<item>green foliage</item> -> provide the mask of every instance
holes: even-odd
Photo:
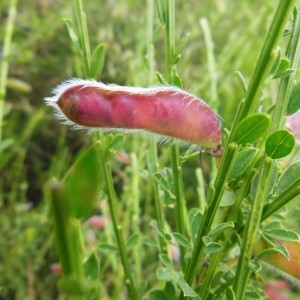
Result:
[[[7,24],[14,25],[12,39],[8,44],[9,56],[2,57],[1,67],[10,65],[9,73],[1,72],[1,96],[6,88],[0,111],[2,135],[0,141],[0,299],[124,299],[125,294],[132,299],[263,299],[264,284],[279,274],[267,271],[262,260],[277,253],[288,259],[294,254],[280,242],[299,243],[299,208],[295,199],[299,199],[300,189],[299,148],[290,132],[284,130],[285,115],[294,114],[299,108],[299,81],[298,62],[299,16],[292,0],[277,4],[267,0],[263,5],[250,1],[227,2],[225,7],[222,1],[203,1],[200,6],[194,1],[107,1],[98,9],[92,1],[73,0],[73,4],[63,1],[18,2],[15,19],[6,18],[14,1],[0,2],[0,13],[4,26],[0,27],[1,44],[8,39]],[[137,136],[84,134],[66,129],[54,120],[50,110],[45,110],[41,101],[61,79],[76,76],[125,85],[148,86],[158,84],[183,87],[207,101],[222,118],[224,154],[222,158],[210,158],[195,146],[162,145]],[[48,267],[58,262],[64,273],[56,276]],[[91,215],[101,215],[105,223],[94,224]],[[260,239],[269,246],[256,252],[256,243]],[[290,299],[298,299],[299,290],[288,291]],[[51,183],[49,192],[49,181],[53,178],[60,179]]]
[[[282,158],[290,154],[292,151],[295,144],[295,139],[294,137],[289,131],[285,130],[278,130],[274,132],[269,136],[268,137],[266,141],[266,154],[272,158],[273,159],[277,159]]]
[[[290,115],[296,113],[300,108],[300,83],[298,83],[294,85],[290,96],[288,105],[287,110],[287,115]]]
[[[256,114],[243,119],[237,127],[235,132],[234,141],[239,144],[244,144],[253,142],[263,135],[267,130],[270,124],[270,118],[268,115],[264,114]]]

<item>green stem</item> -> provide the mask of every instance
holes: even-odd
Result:
[[[138,171],[139,166],[136,153],[131,153],[132,170],[131,175],[131,191],[130,196],[132,197],[133,205],[132,214],[133,212],[132,221],[134,230],[134,234],[141,235],[140,228],[140,221],[141,217],[140,208],[140,204],[139,181],[140,183]],[[133,251],[134,251],[135,265],[135,274],[136,278],[140,279],[141,277],[142,263],[142,256],[140,252],[140,250],[142,246],[141,240],[140,238],[136,246]]]
[[[176,198],[175,203],[175,214],[176,226],[177,230],[180,234],[185,235],[184,216],[184,199],[183,195],[182,174],[182,168],[180,163],[179,154],[179,146],[174,144],[171,148],[171,160],[173,180],[174,189],[174,193]],[[176,66],[172,63],[173,61],[175,50],[175,4],[174,0],[170,0],[165,2],[165,63],[166,73],[167,79],[169,83],[173,83],[173,76]],[[179,245],[180,251],[181,264],[183,271],[186,267],[185,258],[185,248]]]
[[[175,216],[177,231],[181,234],[185,236],[186,233],[184,224],[185,224],[184,214],[185,210],[184,198],[183,195],[182,172],[182,168],[179,159],[179,148],[175,146],[172,146],[171,151],[171,159],[173,179],[174,189],[175,194],[176,198],[175,209]],[[185,248],[180,245],[180,257],[182,269],[185,270],[186,266],[185,257]]]
[[[265,206],[263,212],[261,219],[261,223],[284,206],[300,194],[300,187],[299,185],[295,187],[293,186],[291,187],[277,198],[273,200],[271,204]]]
[[[174,0],[169,0],[165,2],[165,18],[166,16],[165,23],[165,63],[166,73],[167,79],[169,83],[172,83],[173,78],[173,68],[175,67],[172,63],[173,57],[175,50],[175,4]]]
[[[110,163],[107,159],[107,155],[106,154],[107,150],[105,146],[102,141],[99,141],[100,159],[101,166],[103,167],[105,185],[108,198],[108,205],[111,217],[116,240],[118,247],[120,256],[124,271],[125,277],[125,283],[127,287],[130,299],[135,300],[139,299],[137,291],[136,291],[131,269],[129,263],[124,240],[122,232],[122,227],[119,221],[117,210],[117,200],[114,189]]]
[[[244,104],[240,113],[237,118],[236,122],[238,123],[247,116],[252,114],[257,105],[259,99],[261,95],[262,88],[271,68],[275,55],[274,50],[278,43],[280,39],[285,28],[286,24],[294,5],[294,0],[287,0],[285,1],[279,1],[278,6],[266,38],[258,59],[250,82],[248,87]]]
[[[200,25],[202,29],[204,35],[204,39],[207,50],[206,52],[207,54],[207,59],[208,69],[210,80],[210,93],[211,101],[215,103],[218,99],[217,92],[218,88],[218,80],[217,76],[218,72],[216,68],[216,65],[214,53],[214,45],[210,29],[208,22],[206,18],[201,18],[200,21]]]
[[[193,247],[192,256],[189,262],[185,275],[185,279],[190,285],[192,284],[200,264],[205,245],[202,238],[207,235],[210,229],[221,200],[224,191],[227,178],[230,171],[233,160],[237,152],[238,148],[236,144],[229,144],[225,150],[221,162],[220,168],[215,181],[214,190],[211,195],[211,200],[209,201],[209,205],[203,217],[203,220]]]
[[[153,175],[151,178],[153,189],[155,205],[156,218],[158,230],[162,233],[165,231],[165,223],[161,200],[160,198],[159,187]],[[154,174],[158,172],[157,150],[157,146],[155,141],[151,139],[150,144],[149,157],[148,162],[148,166],[149,170],[152,175]],[[166,240],[162,237],[164,236],[159,235],[160,251],[163,253],[167,254],[168,250]]]
[[[221,259],[226,251],[226,246],[230,239],[232,232],[229,230],[227,230],[223,239],[224,243],[224,248],[216,253],[212,255],[210,262],[209,267],[204,277],[199,295],[201,298],[203,300],[207,299],[209,287]],[[256,170],[252,168],[248,173],[241,187],[234,204],[230,214],[227,219],[227,222],[231,221],[235,222],[237,218],[239,209],[240,209],[243,200],[246,196],[249,190],[250,185]]]
[[[147,20],[146,29],[147,43],[146,47],[147,51],[148,71],[148,81],[149,85],[153,85],[154,71],[154,65],[155,67],[154,58],[153,34],[154,22],[154,0],[147,0]],[[165,224],[161,200],[160,201],[159,187],[157,182],[152,175],[152,181],[155,206],[157,224],[159,232],[164,232],[165,228]],[[148,167],[151,175],[157,173],[159,168],[158,162],[157,151],[157,145],[155,141],[151,139],[148,160]],[[166,254],[168,250],[166,242],[161,235],[159,238],[160,247],[160,251]]]
[[[252,256],[254,243],[255,243],[260,221],[264,203],[264,198],[265,200],[267,195],[268,189],[268,185],[274,164],[271,158],[267,157],[263,163],[260,170],[259,174],[258,183],[254,197],[250,213],[247,220],[245,229],[244,236],[241,248],[241,252],[236,271],[234,285],[234,289],[237,300],[245,299],[245,295],[248,284],[248,282],[251,272],[251,267],[250,267]]]
[[[79,282],[83,279],[84,271],[83,273],[81,246],[79,227],[80,226],[77,220],[69,215],[70,210],[69,205],[70,199],[67,199],[63,196],[62,191],[63,185],[57,181],[52,181],[50,184],[51,202],[54,224],[54,228],[56,240],[56,247],[59,257],[60,263],[62,267],[64,276],[69,276]],[[66,299],[70,300],[72,299],[83,300],[83,296],[77,296],[67,295]]]
[[[87,79],[89,76],[90,71],[91,55],[90,47],[87,29],[86,19],[85,14],[83,10],[82,0],[74,0],[75,13],[79,36],[80,44],[83,58],[84,68],[84,74]]]
[[[284,127],[286,112],[289,99],[294,82],[295,77],[297,68],[298,68],[300,56],[300,20],[299,15],[297,10],[295,8],[294,13],[294,19],[295,21],[293,30],[291,34],[289,46],[286,51],[286,57],[291,61],[290,67],[295,71],[288,76],[282,78],[280,84],[277,97],[276,103],[280,103],[280,105],[275,105],[272,119],[271,132]]]
[[[0,142],[1,144],[2,136],[3,117],[4,111],[4,103],[6,94],[7,76],[8,78],[9,63],[11,52],[11,44],[14,26],[14,22],[16,17],[17,9],[17,5],[18,1],[16,0],[11,0],[10,3],[10,8],[9,8],[7,24],[5,33],[4,37],[3,50],[3,56],[1,60],[0,67],[1,72],[0,73]]]

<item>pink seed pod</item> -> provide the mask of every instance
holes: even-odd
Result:
[[[221,131],[219,119],[212,109],[204,102],[193,95],[175,87],[169,87],[161,86],[149,88],[131,87],[125,87],[114,85],[106,85],[100,82],[89,80],[71,79],[58,86],[54,91],[54,97],[44,99],[47,104],[55,108],[58,116],[68,124],[74,125],[78,128],[83,127],[96,128],[106,132],[116,130],[126,132],[130,132],[145,131],[199,145],[210,150],[209,152],[217,156],[220,148]]]

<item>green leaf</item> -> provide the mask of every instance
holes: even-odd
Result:
[[[159,254],[159,258],[162,263],[166,268],[171,269],[172,267],[172,262],[168,256],[168,255],[161,253],[163,254]]]
[[[2,152],[7,148],[11,146],[14,142],[14,140],[12,139],[6,139],[2,141],[0,141],[0,153]]]
[[[173,203],[172,199],[177,199],[172,191],[172,179],[170,178],[169,169],[165,167],[162,173],[160,172],[154,173],[153,176],[155,180],[167,194],[169,199],[170,199],[170,203],[166,203],[168,204]],[[165,175],[164,177],[162,174],[163,172]]]
[[[276,72],[279,66],[279,65],[281,58],[281,54],[279,49],[278,54],[275,59],[272,65],[270,72],[270,74],[273,74],[273,77]]]
[[[158,80],[161,85],[166,85],[167,87],[168,83],[167,81],[161,73],[157,71],[156,74]]]
[[[232,287],[228,287],[226,290],[226,299],[229,300],[234,300],[236,299],[235,294]]]
[[[100,287],[100,283],[98,281],[80,277],[76,277],[72,275],[67,275],[65,276],[64,276],[59,280],[58,285],[59,289],[69,296],[69,297],[66,298],[73,298],[74,296],[78,297],[89,298],[93,297],[98,298],[99,294]]]
[[[159,0],[157,0],[157,6],[158,16],[160,21],[163,26],[165,25],[166,21],[166,13],[164,7],[164,2]]]
[[[64,181],[62,194],[65,199],[67,199],[70,210],[74,217],[80,218],[89,216],[93,210],[96,202],[99,190],[100,178],[100,166],[98,162],[98,154],[95,147],[92,147],[80,155],[77,159],[74,164],[69,171]]]
[[[215,288],[220,286],[221,279],[222,281],[223,279],[223,275],[224,277],[225,273],[222,269],[222,271],[219,271],[214,275],[212,280],[211,281],[210,287],[213,289],[215,289]]]
[[[294,187],[295,186],[300,184],[300,175],[299,177],[300,171],[300,161],[296,161],[296,162],[289,166],[288,167],[283,173],[279,179],[277,186],[275,188],[274,193],[275,197],[277,197],[285,192],[289,189]]]
[[[195,297],[195,299],[200,299],[199,295],[193,290],[185,280],[184,278],[184,274],[182,273],[175,273],[175,274],[174,278],[177,283],[180,287],[183,292],[184,296],[187,297]]]
[[[277,220],[266,224],[263,228],[264,232],[266,229],[266,231],[277,230],[275,229],[280,229],[282,228],[281,223]]]
[[[186,248],[192,248],[191,244],[190,243],[187,238],[180,234],[180,233],[175,232],[172,234],[177,243],[182,246]]]
[[[288,70],[292,70],[288,68],[290,67],[290,61],[286,58],[281,58],[278,65],[274,75],[273,76],[274,79],[286,76],[287,69]]]
[[[172,282],[167,282],[165,283],[164,292],[165,296],[166,294],[167,299],[175,299],[176,297],[176,291],[174,286]]]
[[[209,234],[210,237],[214,237],[215,238],[220,234],[225,231],[225,230],[234,228],[234,222],[232,221],[228,221],[230,222],[222,223],[218,225],[214,228],[213,228]]]
[[[220,207],[223,207],[232,205],[235,201],[236,197],[236,193],[235,193],[231,191],[225,191],[222,196],[221,203],[220,202]]]
[[[106,243],[100,243],[98,246],[98,250],[101,252],[109,254],[114,253],[118,253],[119,251],[117,247],[113,245]]]
[[[272,230],[264,230],[264,234],[268,236],[273,239],[278,240],[292,242],[299,241],[299,236],[296,232],[284,229],[274,229]]]
[[[111,134],[107,136],[108,141],[108,145],[107,147],[109,150],[108,160],[114,156],[119,150],[123,148],[124,143],[125,139],[125,136],[122,134],[117,134],[113,135]]]
[[[189,38],[191,35],[191,33],[186,33],[181,39],[178,44],[175,50],[175,52],[177,55],[181,55],[182,54],[185,47],[187,43]]]
[[[193,242],[194,242],[198,234],[199,230],[202,220],[203,215],[201,214],[200,210],[196,210],[194,214],[191,219],[191,228],[192,238]]]
[[[266,257],[276,254],[282,254],[282,252],[277,248],[269,248],[267,249],[266,249],[261,252],[254,257],[254,261],[264,260]]]
[[[158,269],[157,267],[156,273],[159,280],[167,281],[171,281],[172,277],[172,271],[168,270],[168,269],[163,267],[159,267]]]
[[[79,51],[81,51],[81,47],[76,28],[72,20],[67,18],[65,18],[63,19],[65,23],[70,37],[73,43]]]
[[[94,279],[98,279],[100,268],[99,258],[95,250],[91,252],[84,263],[84,272],[87,277],[90,277]]]
[[[258,261],[254,261],[250,262],[250,268],[256,273],[257,273],[261,270],[262,266]]]
[[[262,234],[262,238],[269,244],[279,252],[277,253],[279,253],[289,260],[290,258],[289,253],[286,247],[285,246],[280,244],[271,237],[263,232]]]
[[[155,291],[151,291],[149,295],[149,299],[147,300],[168,300],[163,292],[164,291],[158,290],[153,290]]]
[[[291,93],[288,104],[287,111],[287,115],[291,115],[297,112],[300,108],[300,82],[293,87]]]
[[[289,131],[285,130],[278,130],[274,132],[267,138],[265,146],[266,154],[273,159],[277,159],[282,158],[290,154],[295,144],[295,137]]]
[[[96,78],[101,74],[104,64],[105,58],[105,48],[104,44],[99,44],[95,49],[92,55],[91,59],[90,70],[89,74],[91,78],[95,79]]]
[[[250,165],[252,161],[258,152],[258,150],[259,149],[250,147],[244,149],[239,152],[235,160],[232,168],[229,175],[229,179],[237,178],[238,177],[242,175],[247,169]]]
[[[140,235],[138,234],[134,234],[130,236],[126,244],[126,248],[127,250],[132,248],[137,245],[138,242],[140,238]]]
[[[267,130],[270,124],[270,117],[266,114],[261,113],[259,114],[255,114],[246,118],[246,119],[242,120],[237,127],[234,138],[234,141],[239,144],[251,143],[252,142],[256,140],[264,134]]]
[[[200,154],[199,147],[195,145],[191,145],[193,146],[190,146],[184,154],[183,156],[180,156],[181,163],[185,163],[187,161],[195,158],[199,158]]]
[[[176,71],[175,69],[172,74],[172,84],[177,87],[182,88],[183,84],[182,85],[182,81],[180,77]],[[181,57],[178,57],[178,61],[175,62],[178,63],[178,62],[180,58]]]
[[[235,75],[240,84],[241,87],[244,93],[248,92],[247,91],[247,86],[244,78],[241,72],[237,71],[235,71]]]
[[[215,253],[223,249],[223,245],[220,244],[215,242],[212,242],[206,246],[204,251],[206,252],[204,253],[211,254]]]
[[[224,247],[220,243],[212,242],[209,236],[203,236],[202,240],[206,246],[204,251],[206,252],[204,253],[210,254],[215,253],[221,250]]]

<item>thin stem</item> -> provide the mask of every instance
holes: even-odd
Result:
[[[3,117],[4,109],[4,102],[6,94],[6,87],[9,67],[9,63],[11,52],[11,44],[14,26],[14,22],[16,17],[18,0],[11,0],[10,3],[10,8],[9,8],[7,24],[4,38],[3,49],[3,56],[1,60],[0,67],[1,72],[0,73],[0,142],[1,144],[2,136]]]
[[[82,52],[84,67],[84,73],[85,77],[89,77],[91,58],[91,54],[89,41],[87,29],[86,20],[85,14],[83,10],[82,0],[75,0],[74,2],[76,21],[77,23],[79,36],[80,44]]]
[[[154,73],[154,48],[153,44],[154,12],[154,0],[147,0],[147,20],[146,29],[147,43],[146,47],[147,51],[148,71],[148,81],[149,85],[153,85]],[[157,182],[152,175],[152,182],[154,198],[156,215],[157,225],[160,232],[164,232],[165,228],[165,224],[161,200],[160,201],[159,187]],[[148,160],[148,167],[151,174],[157,173],[159,168],[158,162],[157,149],[157,145],[154,140],[150,140],[150,146]],[[166,254],[167,252],[167,245],[165,241],[161,235],[159,238],[160,247],[160,251]]]
[[[226,251],[226,246],[229,240],[232,232],[228,230],[223,234],[225,235],[223,240],[224,242],[224,248],[216,253],[212,255],[210,262],[209,267],[205,275],[202,283],[200,292],[199,294],[202,300],[207,299],[209,287],[220,261]],[[239,209],[240,209],[242,201],[247,194],[249,190],[250,185],[256,170],[252,169],[248,173],[242,185],[238,194],[231,212],[226,221],[228,222],[231,221],[235,222],[237,218]]]
[[[292,187],[287,191],[286,191],[277,198],[272,201],[272,203],[264,207],[263,213],[261,219],[261,223],[284,206],[291,201],[297,196],[300,194],[300,186],[295,186],[297,187]]]
[[[176,222],[177,230],[180,234],[184,235],[186,234],[184,225],[185,223],[184,217],[185,207],[183,194],[182,173],[182,168],[179,159],[179,148],[177,147],[172,147],[171,150],[171,157],[172,169],[174,189],[175,194],[176,198],[175,209],[175,218]],[[185,270],[186,266],[185,257],[185,248],[181,245],[179,246],[180,250],[180,256],[182,269]]]
[[[165,222],[164,217],[161,200],[160,198],[159,187],[156,181],[152,175],[152,183],[154,196],[155,206],[156,218],[158,229],[161,233],[163,233],[165,229]],[[150,142],[150,146],[148,163],[148,167],[150,171],[151,174],[154,174],[158,172],[157,148],[155,141],[151,140]],[[162,235],[159,235],[160,251],[163,253],[167,254],[168,251],[167,246],[166,240],[164,239]]]
[[[139,178],[138,169],[139,167],[136,153],[131,153],[132,170],[131,175],[131,195],[133,203],[133,207],[132,211],[133,213],[132,220],[135,234],[140,235],[140,218],[141,220],[140,206],[139,199],[140,201],[139,184]],[[140,252],[141,247],[142,245],[141,240],[140,238],[136,246],[133,251],[134,251],[135,263],[135,276],[140,279],[141,278],[142,262],[142,256]]]
[[[118,247],[120,256],[124,271],[125,277],[125,283],[127,287],[130,299],[135,300],[139,299],[137,291],[136,291],[131,269],[129,263],[124,240],[122,232],[122,227],[119,221],[117,210],[117,200],[114,189],[110,163],[107,159],[106,154],[107,149],[103,143],[103,141],[99,141],[100,158],[100,162],[103,169],[105,185],[108,198],[108,205],[111,217],[116,240]]]
[[[175,214],[176,226],[177,230],[180,234],[185,235],[184,216],[184,199],[183,195],[182,172],[182,168],[180,163],[179,154],[179,145],[171,145],[171,160],[173,180],[174,189],[175,197],[176,197],[175,204]],[[174,71],[176,67],[172,62],[174,57],[175,49],[175,4],[174,0],[170,0],[165,2],[165,14],[166,18],[165,23],[165,62],[166,76],[169,83],[173,83],[173,77]],[[180,245],[180,252],[181,266],[184,271],[186,266],[185,259],[185,248]]]
[[[200,21],[200,25],[202,29],[204,36],[205,44],[207,49],[206,54],[207,52],[207,58],[208,70],[211,84],[210,85],[210,93],[211,101],[217,102],[217,86],[218,82],[217,77],[218,71],[217,73],[216,66],[214,52],[214,45],[211,34],[210,29],[208,22],[206,18],[201,18]]]
[[[191,285],[192,284],[198,269],[201,260],[205,245],[202,238],[207,235],[210,229],[221,200],[225,188],[225,184],[234,158],[237,152],[238,148],[236,144],[229,144],[223,155],[221,162],[220,168],[215,181],[214,188],[209,205],[204,215],[193,249],[192,256],[190,260],[185,274],[185,278],[187,282]]]
[[[263,163],[261,167],[258,180],[258,185],[254,197],[250,213],[246,224],[243,241],[241,248],[241,252],[235,276],[234,287],[235,294],[237,300],[245,299],[245,295],[247,286],[251,271],[250,263],[252,258],[253,248],[256,238],[259,226],[264,203],[264,198],[265,200],[267,195],[268,189],[268,185],[270,178],[271,173],[274,165],[271,159],[267,157]]]
[[[282,78],[280,84],[278,92],[277,97],[276,103],[280,103],[280,105],[275,105],[272,119],[271,132],[284,127],[285,117],[288,103],[291,92],[293,86],[297,68],[298,68],[300,56],[300,20],[299,15],[297,10],[295,8],[294,15],[295,25],[291,34],[289,46],[286,52],[287,57],[291,63],[291,68],[296,70],[288,76]]]
[[[265,80],[268,75],[272,65],[273,59],[275,56],[274,50],[278,43],[280,39],[285,28],[286,24],[294,5],[294,0],[288,0],[284,1],[279,1],[278,6],[273,19],[270,29],[269,29],[263,46],[258,59],[250,82],[248,87],[244,104],[240,113],[237,117],[236,123],[238,123],[247,116],[252,114],[258,103]],[[232,133],[231,137],[234,135]]]

